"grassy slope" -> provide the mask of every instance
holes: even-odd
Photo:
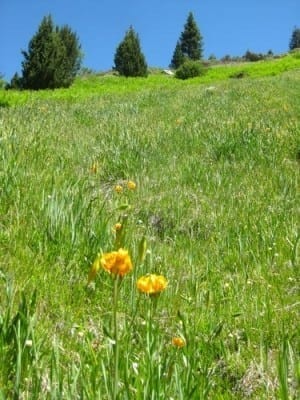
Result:
[[[145,398],[199,398],[225,399],[242,398],[287,398],[295,393],[299,318],[297,293],[299,260],[299,210],[300,80],[298,70],[274,77],[214,82],[213,90],[198,82],[211,83],[214,76],[225,77],[227,68],[219,67],[202,79],[183,82],[160,76],[141,80],[124,80],[111,77],[77,82],[69,91],[9,94],[7,100],[19,106],[0,109],[1,137],[0,271],[4,272],[0,295],[1,304],[5,304],[5,279],[15,284],[17,301],[21,289],[29,299],[34,289],[38,288],[34,350],[34,361],[27,355],[18,390],[33,398],[46,397],[48,389],[54,398],[60,398],[58,381],[64,382],[65,399],[81,395],[86,398],[105,398],[111,348],[107,335],[111,305],[111,281],[104,272],[99,273],[94,290],[86,288],[86,277],[93,259],[100,250],[111,251],[114,239],[112,228],[124,212],[128,213],[126,245],[135,263],[138,257],[138,245],[143,235],[147,237],[149,251],[145,263],[137,266],[123,284],[120,302],[120,324],[125,327],[122,344],[121,380],[124,386],[122,398],[143,398],[142,392],[148,390]],[[169,281],[169,287],[159,300],[155,341],[158,354],[152,361],[157,367],[150,377],[145,353],[143,316],[147,313],[147,302],[136,296],[135,281],[138,276],[149,271],[165,274]],[[14,363],[14,351],[2,330],[3,351],[0,372],[0,389],[9,396],[11,389],[4,361]],[[128,179],[137,181],[138,190],[117,195],[112,188]],[[171,337],[176,334],[183,335],[189,345],[180,352],[169,347]],[[263,74],[251,65],[248,74],[255,76]],[[119,206],[129,202],[132,208],[121,211]],[[136,313],[140,316],[131,327],[131,316]],[[90,171],[94,161],[98,164],[97,173]],[[1,305],[0,314],[7,315],[7,309]],[[32,336],[31,328],[27,328],[28,338]],[[67,379],[76,383],[68,387]],[[54,342],[56,353],[50,353]]]
[[[147,78],[122,78],[111,75],[93,76],[88,76],[84,78],[78,78],[70,89],[47,90],[36,92],[25,91],[20,93],[19,91],[0,91],[0,106],[19,104],[40,99],[51,99],[77,101],[100,94],[103,96],[116,93],[126,95],[130,92],[135,92],[144,91],[146,87],[149,90],[159,90],[165,88],[178,88],[189,85],[214,83],[221,81],[226,80],[232,76],[241,72],[252,78],[268,76],[275,76],[287,71],[300,68],[300,57],[298,52],[293,54],[289,54],[282,58],[262,61],[253,63],[242,63],[226,65],[219,65],[209,68],[206,74],[200,78],[196,78],[183,82],[172,78],[163,74],[156,73],[152,74]]]

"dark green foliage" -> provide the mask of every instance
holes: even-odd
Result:
[[[214,54],[210,54],[210,56],[208,58],[209,62],[216,62],[217,60],[216,56]]]
[[[182,32],[179,40],[176,45],[170,67],[171,66],[177,68],[184,63],[186,59],[195,60],[199,60],[202,58],[203,48],[203,39],[201,35],[198,27],[195,20],[192,12],[190,12],[186,21],[183,32]]]
[[[244,56],[244,59],[247,61],[254,62],[259,61],[264,59],[266,57],[263,54],[259,53],[255,53],[248,50],[247,50]]]
[[[187,79],[200,76],[204,74],[205,72],[205,68],[203,64],[198,61],[188,60],[186,60],[176,71],[176,75],[175,73],[176,78],[183,79]]]
[[[300,28],[297,28],[295,27],[292,34],[289,45],[289,49],[292,50],[298,48],[300,48]]]
[[[248,72],[246,71],[240,70],[242,71],[237,71],[233,73],[228,77],[232,78],[239,79],[249,76]]]
[[[119,45],[116,50],[115,57],[114,55],[115,70],[119,72],[120,75],[128,77],[143,77],[147,76],[147,64],[144,56],[142,52],[138,35],[134,31],[133,27],[130,27],[128,31],[127,31],[123,40]]]
[[[54,26],[51,15],[43,18],[38,30],[29,43],[28,51],[23,51],[24,60],[22,63],[22,75],[21,82],[22,88],[35,90],[48,88],[52,89],[62,87],[69,87],[72,83],[80,67],[82,55],[81,54],[79,41],[75,33],[67,26],[60,28]]]
[[[177,69],[180,65],[182,65],[185,60],[185,57],[182,51],[180,41],[177,41],[177,42],[173,55],[170,65],[170,69],[171,68]]]
[[[192,12],[190,12],[188,16],[186,24],[184,26],[184,30],[181,34],[180,40],[181,46],[182,51],[184,55],[192,60],[199,60],[202,58],[203,46],[203,40],[195,20]]]
[[[5,89],[14,89],[18,90],[22,88],[22,80],[18,73],[15,73],[13,77],[10,82],[6,84]]]

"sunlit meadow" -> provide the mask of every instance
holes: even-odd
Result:
[[[283,69],[261,63],[236,67],[214,67],[205,77],[183,82],[158,73],[146,79],[124,79],[113,76],[80,78],[72,89],[33,93],[1,92],[0,129],[0,399],[141,399],[145,400],[234,399],[297,399],[299,395],[300,365],[299,360],[299,249],[300,85],[300,59],[291,57]],[[237,68],[248,73],[241,79],[234,79]]]

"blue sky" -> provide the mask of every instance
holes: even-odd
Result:
[[[37,30],[43,16],[51,14],[56,24],[61,25],[67,24],[78,34],[84,54],[83,65],[96,71],[104,71],[112,68],[115,50],[131,24],[139,35],[142,49],[149,66],[168,67],[175,47],[189,12],[192,11],[204,40],[204,56],[208,57],[212,54],[220,58],[227,54],[234,56],[241,56],[248,50],[264,53],[271,49],[276,54],[286,52],[294,26],[300,27],[300,0],[146,0],[15,0],[0,0],[0,13],[1,17],[0,30],[0,71],[8,81],[15,72],[20,72],[22,59],[21,50],[26,50],[30,40]]]

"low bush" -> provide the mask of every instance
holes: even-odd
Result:
[[[197,77],[205,74],[207,68],[200,62],[198,61],[187,60],[176,70],[175,77],[181,79],[187,79]]]
[[[239,71],[237,71],[231,74],[230,77],[230,78],[234,78],[239,79],[249,76],[249,73],[247,71],[241,70]]]

